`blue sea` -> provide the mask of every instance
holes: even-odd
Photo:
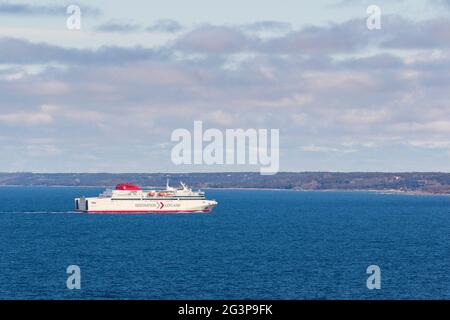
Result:
[[[91,215],[73,212],[73,198],[80,195],[96,196],[103,188],[61,187],[0,187],[0,299],[450,299],[450,197],[377,194],[373,193],[271,191],[249,190],[206,190],[207,197],[218,200],[219,204],[213,214]],[[81,289],[68,290],[66,286],[68,265],[78,265],[81,271]],[[368,265],[378,265],[381,271],[381,289],[369,290],[366,285]]]

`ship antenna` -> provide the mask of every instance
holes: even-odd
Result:
[[[183,190],[189,190],[189,187],[187,185],[180,181],[180,183],[183,188]]]

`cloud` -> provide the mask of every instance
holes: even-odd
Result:
[[[343,61],[343,66],[353,69],[363,69],[367,70],[384,69],[393,69],[400,68],[405,66],[403,59],[399,57],[392,54],[386,53],[379,53],[368,57],[364,57],[350,58]]]
[[[357,151],[354,149],[344,148],[340,148],[323,146],[308,145],[306,146],[301,147],[302,152],[303,151],[308,152],[327,153],[334,152],[351,153]]]
[[[446,8],[449,8],[450,10],[450,0],[429,0],[429,3],[432,5],[437,4]]]
[[[147,31],[154,32],[158,32],[173,33],[178,32],[183,30],[184,28],[181,24],[174,20],[170,19],[162,19],[157,21],[153,24],[146,28]]]
[[[139,31],[142,28],[137,24],[120,22],[115,20],[111,21],[107,22],[100,25],[96,27],[97,32],[98,31],[105,32],[109,32],[126,33]]]
[[[250,35],[242,26],[219,26],[203,25],[178,35],[175,40],[159,48],[113,46],[96,49],[76,49],[10,38],[0,38],[0,64],[6,65],[0,72],[0,135],[7,140],[38,138],[55,140],[44,144],[65,150],[66,163],[81,166],[75,155],[80,150],[93,150],[92,167],[101,168],[106,159],[121,159],[124,150],[138,154],[134,169],[160,170],[170,159],[170,147],[163,150],[160,145],[169,145],[170,132],[177,128],[192,128],[193,120],[203,120],[206,127],[231,128],[280,128],[283,163],[291,163],[292,168],[322,166],[331,169],[346,168],[355,162],[361,168],[374,168],[380,164],[373,159],[386,159],[387,150],[419,150],[433,144],[433,151],[448,150],[448,137],[450,118],[450,108],[447,85],[450,81],[450,50],[436,39],[446,39],[440,33],[446,25],[445,21],[430,19],[419,22],[387,18],[382,30],[368,31],[362,19],[292,30],[273,38],[265,39]],[[424,43],[423,37],[404,32],[410,27],[427,30],[434,42]],[[165,163],[157,169],[148,167],[148,163]],[[73,152],[66,155],[66,145],[73,146]],[[403,42],[393,40],[401,35],[407,37]],[[39,65],[38,71],[31,73],[26,70]],[[355,157],[342,159],[347,153]]]
[[[277,21],[272,21],[267,20],[263,21],[259,21],[252,23],[246,24],[241,27],[245,30],[257,32],[263,31],[280,32],[284,32],[292,30],[292,26],[290,23]]]
[[[185,29],[181,24],[174,20],[168,19],[162,19],[157,21],[153,24],[144,29],[141,25],[134,23],[118,21],[119,20],[112,20],[104,23],[96,27],[96,30],[102,32],[108,32],[125,33],[145,31],[150,32],[173,33],[179,32]]]
[[[362,49],[379,40],[379,35],[372,33],[368,30],[364,19],[355,19],[340,23],[331,23],[326,26],[310,26],[294,31],[289,24],[271,21],[261,21],[239,27],[204,25],[182,35],[177,39],[175,47],[182,51],[202,53],[220,53],[227,54],[246,51],[277,54],[335,54],[345,52],[353,52]],[[248,35],[245,31],[284,31],[283,35],[267,39]]]
[[[182,35],[177,39],[175,47],[177,49],[189,52],[216,53],[223,53],[223,54],[242,51],[253,48],[254,46],[253,40],[242,32],[234,28],[221,26],[204,25],[194,30]]]
[[[311,26],[291,31],[269,39],[247,34],[242,27],[203,25],[187,32],[182,33],[174,40],[159,48],[104,46],[96,50],[65,48],[44,43],[37,43],[27,40],[11,38],[0,38],[0,63],[41,63],[58,62],[70,64],[110,64],[137,61],[168,59],[178,52],[185,54],[205,54],[212,58],[227,55],[250,53],[276,56],[285,54],[298,56],[300,60],[308,56],[308,63],[327,65],[330,55],[361,53],[369,49],[378,53],[377,60],[365,60],[361,57],[357,64],[387,65],[399,63],[398,58],[382,50],[393,49],[409,50],[414,49],[436,49],[447,50],[450,44],[450,21],[438,18],[415,22],[396,16],[385,16],[383,20],[383,29],[374,31],[367,30],[364,19],[355,19],[339,23],[333,23],[323,26]],[[130,23],[121,23],[112,21],[99,26],[100,30],[112,32],[132,32],[140,29],[139,25]],[[260,25],[266,25],[268,21],[262,21]]]
[[[330,23],[329,25],[320,27],[312,26],[306,27],[298,31],[293,31],[282,37],[268,41],[265,45],[266,50],[283,53],[298,54],[335,54],[345,52],[353,52],[367,47],[371,39],[370,35],[365,24],[365,20],[359,19],[355,19],[341,23]]]
[[[380,45],[385,48],[404,49],[416,49],[439,48],[450,48],[450,21],[448,17],[431,19],[423,21],[415,22],[410,21],[397,17],[391,16],[384,19],[383,25],[385,29],[390,31],[383,40]]]
[[[277,22],[263,21],[239,27],[204,25],[180,36],[176,41],[176,49],[188,52],[220,54],[230,54],[240,52],[255,52],[271,54],[320,55],[332,55],[361,52],[370,48],[379,50],[388,49],[425,49],[429,48],[444,49],[450,45],[450,23],[448,19],[435,18],[417,22],[405,19],[397,15],[383,15],[382,30],[368,30],[365,18],[350,20],[338,23],[332,23],[322,26],[308,26],[298,30],[291,30],[289,26]],[[246,31],[278,30],[286,31],[279,36],[265,39],[255,35],[250,36]]]
[[[6,1],[0,1],[0,15],[46,15],[50,16],[55,15],[67,15],[67,7],[69,6],[52,4],[46,5],[29,4],[21,3],[13,3]],[[100,10],[92,7],[83,5],[79,5],[83,14],[93,15],[95,16],[100,14]]]
[[[36,125],[49,124],[54,120],[50,113],[44,108],[41,108],[37,111],[26,111],[10,113],[6,113],[4,114],[0,113],[0,123],[10,125],[16,125],[20,126],[25,125],[25,126],[32,125],[32,126]]]
[[[165,54],[162,50],[145,48],[139,46],[127,48],[112,46],[104,46],[97,49],[83,49],[65,48],[44,43],[35,43],[24,39],[8,38],[0,38],[0,63],[25,64],[29,64],[57,62],[69,64],[87,65],[92,64],[112,64],[151,59],[154,58],[162,59]]]
[[[139,24],[123,22],[115,20],[111,20],[96,27],[96,31],[107,32],[125,33],[145,31],[150,32],[172,33],[176,33],[181,31],[185,29],[181,24],[174,20],[168,19],[162,19],[157,21],[153,24],[144,29]]]

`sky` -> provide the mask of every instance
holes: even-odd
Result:
[[[259,171],[259,165],[174,165],[171,160],[171,133],[178,128],[193,130],[194,121],[201,120],[205,128],[280,129],[280,171],[450,171],[450,0],[333,0],[311,1],[240,0],[216,1],[204,0],[126,1],[0,1],[0,172],[168,172]],[[81,30],[68,30],[66,8],[73,3],[81,8]],[[381,10],[381,29],[369,30],[366,25],[369,5],[377,5]]]

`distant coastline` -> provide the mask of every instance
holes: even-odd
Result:
[[[359,190],[351,189],[334,189],[312,190],[300,190],[290,189],[270,188],[272,189],[266,188],[247,188],[231,187],[226,188],[202,188],[208,190],[240,190],[275,191],[280,191],[303,192],[324,192],[322,193],[331,192],[340,192],[363,193],[369,193],[401,195],[412,195],[416,196],[418,195],[429,196],[433,195],[446,196],[450,196],[450,193],[436,193],[417,191],[412,191],[390,190],[383,190],[363,189]]]
[[[377,194],[398,195],[423,196],[450,196],[450,193],[434,193],[418,191],[411,191],[389,190],[373,190],[369,189],[365,190],[343,189],[309,190],[284,189],[280,188],[255,188],[233,187],[205,187],[201,190],[225,190],[248,191],[261,191],[304,192],[312,192],[329,193],[333,192],[358,193],[373,193]],[[110,188],[114,186],[109,186],[76,185],[78,186],[70,185],[0,185],[0,188],[13,187],[30,187],[67,188]],[[158,189],[164,186],[144,186],[142,187],[150,189],[153,188]]]
[[[119,183],[127,182],[137,184],[141,186],[153,186],[158,187],[165,186],[167,179],[170,180],[171,185],[176,185],[181,181],[186,182],[194,188],[205,189],[227,189],[313,191],[329,192],[333,191],[358,192],[370,192],[400,194],[429,195],[450,195],[450,173],[428,172],[394,173],[372,172],[283,172],[270,176],[264,176],[256,172],[230,172],[208,173],[41,173],[19,172],[17,173],[0,173],[0,186],[45,186],[58,187],[62,186],[73,187],[112,187]]]

